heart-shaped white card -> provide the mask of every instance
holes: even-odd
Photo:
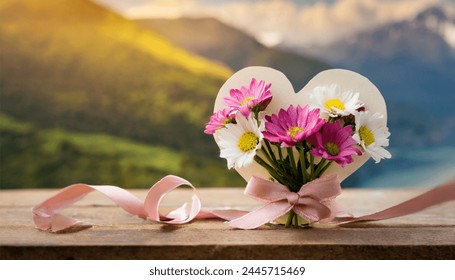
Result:
[[[314,77],[306,86],[296,94],[292,85],[283,73],[274,69],[266,67],[248,67],[237,72],[230,78],[225,83],[221,88],[218,94],[215,102],[214,111],[218,111],[226,107],[222,100],[229,95],[231,89],[238,89],[244,86],[248,86],[252,78],[259,80],[263,80],[267,83],[271,83],[270,90],[273,96],[272,100],[265,111],[265,115],[277,114],[280,109],[286,109],[291,105],[297,106],[298,105],[304,106],[310,104],[310,94],[317,86],[329,86],[335,84],[339,87],[342,92],[350,90],[359,93],[360,99],[371,113],[380,113],[385,117],[381,120],[386,127],[387,117],[386,105],[383,97],[375,85],[362,75],[348,70],[338,69],[329,70],[321,72]],[[333,164],[328,168],[324,174],[337,174],[340,181],[348,177],[366,162],[370,156],[364,152],[362,156],[353,156],[354,162],[342,168],[337,164]],[[253,176],[260,177],[266,179],[270,177],[268,173],[262,166],[255,162],[250,165],[242,168],[236,168],[237,172],[247,181]]]

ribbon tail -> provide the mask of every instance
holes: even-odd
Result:
[[[357,222],[372,221],[382,220],[394,218],[411,214],[421,211],[429,207],[444,203],[450,201],[455,200],[455,180],[434,188],[416,197],[394,206],[375,213],[363,216],[351,218],[338,218],[333,220],[334,223],[339,224],[345,224]]]
[[[127,191],[123,189],[113,186],[94,186],[83,184],[74,184],[63,189],[53,196],[33,208],[32,211],[34,222],[37,229],[53,232],[71,231],[82,230],[91,226],[83,224],[77,220],[60,214],[57,212],[60,210],[69,207],[89,193],[95,190],[102,193],[116,203],[120,207],[131,214],[136,215],[145,219],[146,214],[143,209],[143,203],[136,197]]]
[[[229,222],[229,225],[232,227],[242,229],[254,229],[259,227],[283,215],[291,210],[294,207],[286,201],[277,201],[275,202],[269,203],[240,217]]]
[[[49,231],[53,233],[58,233],[75,232],[90,228],[93,226],[89,224],[86,224],[76,219],[62,215],[58,213],[56,213],[53,217],[51,225]]]
[[[224,209],[222,210],[202,211],[200,211],[196,218],[199,219],[221,219],[226,221],[230,221],[241,217],[250,212],[247,211],[231,209]]]

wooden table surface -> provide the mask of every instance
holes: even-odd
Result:
[[[455,201],[440,205],[409,216],[377,222],[364,223],[341,227],[322,227],[306,229],[277,226],[265,226],[256,230],[236,230],[219,220],[200,220],[187,224],[177,226],[154,224],[132,216],[117,207],[109,200],[99,193],[92,193],[72,207],[64,210],[65,214],[94,225],[91,229],[72,233],[56,234],[35,230],[32,220],[31,208],[56,192],[56,190],[0,190],[0,259],[455,259]],[[365,189],[345,189],[339,199],[355,216],[376,212],[422,193],[424,189],[387,190]],[[204,209],[225,207],[249,210],[254,209],[259,203],[243,195],[243,188],[209,188],[199,190]],[[189,197],[190,190],[178,189],[168,196],[163,203],[163,211],[173,208]],[[147,190],[131,190],[134,194],[143,200]]]

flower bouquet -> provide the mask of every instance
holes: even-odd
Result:
[[[283,97],[283,86],[279,80],[279,86],[274,90],[272,82],[251,76],[248,84],[239,84],[235,88],[221,88],[215,111],[206,126],[205,133],[213,134],[220,149],[220,157],[226,159],[228,168],[235,168],[247,181],[255,175],[287,187],[292,193],[298,193],[308,183],[323,177],[327,174],[339,174],[342,180],[357,168],[370,156],[378,163],[382,159],[392,157],[384,147],[388,147],[390,134],[385,122],[385,117],[381,110],[385,110],[385,106],[378,111],[371,108],[363,101],[361,96],[365,95],[370,104],[374,104],[368,94],[359,92],[337,83],[331,83],[323,79],[323,83],[309,87],[309,92],[300,99],[293,93],[297,104],[290,104],[288,98]],[[308,225],[318,220],[306,215],[290,210],[284,219],[276,219],[280,223],[284,223],[286,227],[293,225]],[[250,71],[247,69],[238,80],[246,81]],[[356,160],[358,161],[352,169],[348,167]],[[273,78],[278,74],[273,73]],[[279,99],[275,104],[275,98]]]

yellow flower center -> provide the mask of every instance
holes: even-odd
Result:
[[[325,144],[325,148],[328,153],[333,156],[335,156],[339,154],[339,149],[338,145],[335,144],[330,142],[328,142]]]
[[[252,96],[248,96],[250,97],[246,97],[240,104],[242,106],[243,106],[249,102],[250,101],[254,99],[254,97]]]
[[[365,126],[361,126],[359,130],[359,134],[360,138],[364,143],[364,144],[366,147],[370,145],[375,142],[375,139],[374,134],[369,128]]]
[[[334,111],[333,108],[336,108],[340,110],[344,110],[345,108],[345,106],[343,102],[338,98],[334,98],[336,99],[331,99],[326,101],[325,104],[325,108],[333,112]]]
[[[258,139],[257,135],[252,132],[245,132],[239,139],[239,140],[237,145],[240,150],[244,152],[248,152],[254,150],[259,142],[259,137]]]
[[[303,131],[304,130],[300,127],[296,126],[289,128],[289,134],[292,139],[295,140],[295,138],[296,134],[297,134]]]

